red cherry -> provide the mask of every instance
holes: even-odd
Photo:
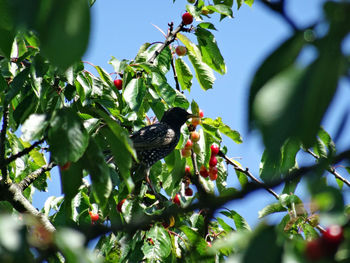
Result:
[[[187,141],[184,147],[186,149],[191,149],[193,145],[193,142],[191,140],[187,140]]]
[[[343,229],[341,226],[337,225],[330,225],[323,233],[322,238],[325,242],[327,244],[339,245],[343,240],[344,236],[343,235]]]
[[[192,23],[193,21],[193,17],[190,13],[186,12],[182,15],[182,21],[184,25],[188,25]]]
[[[175,51],[178,56],[182,56],[186,55],[187,51],[187,48],[184,46],[177,46],[175,50]]]
[[[99,217],[99,216],[96,212],[96,214],[91,211],[89,211],[90,217],[92,222],[94,222],[98,221]]]
[[[214,143],[215,144],[212,144],[210,148],[211,148],[211,154],[213,155],[217,155],[219,153],[220,149],[218,145]]]
[[[217,162],[217,158],[213,155],[212,155],[209,161],[209,166],[212,167],[216,166],[218,161]]]
[[[195,127],[201,123],[201,119],[197,117],[193,117],[191,120],[191,124]]]
[[[218,171],[217,167],[210,167],[209,172],[209,174],[210,180],[215,181],[217,179],[218,175]]]
[[[192,196],[193,194],[193,190],[190,188],[186,188],[185,191],[185,196]]]
[[[209,172],[208,171],[204,165],[202,165],[199,172],[201,176],[205,178],[209,176]]]
[[[324,249],[322,243],[320,239],[316,239],[316,240],[309,241],[306,245],[306,249],[305,251],[307,258],[311,261],[317,261],[324,257]]]
[[[199,115],[202,119],[204,116],[204,114],[202,110],[200,108],[199,113]]]
[[[119,90],[121,90],[123,85],[123,81],[120,79],[115,79],[114,82],[115,87]]]
[[[192,142],[198,142],[200,138],[200,134],[198,132],[194,131],[190,133],[190,138]]]
[[[60,166],[60,170],[62,171],[66,171],[70,168],[71,164],[71,162],[68,162],[66,163],[62,166]]]
[[[189,149],[183,148],[181,151],[181,155],[185,158],[187,158],[191,156],[191,150]]]
[[[185,174],[187,175],[191,175],[191,170],[190,166],[186,165],[185,168]]]
[[[172,201],[174,202],[172,203],[178,204],[176,205],[180,206],[180,195],[178,194],[176,194]]]
[[[127,199],[122,199],[117,205],[117,210],[120,214],[122,212],[122,208],[123,204],[126,200]]]

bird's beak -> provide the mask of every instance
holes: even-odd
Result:
[[[187,117],[187,119],[194,118],[200,118],[200,116],[193,114],[189,114]]]

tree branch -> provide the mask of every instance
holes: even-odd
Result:
[[[281,184],[294,179],[302,177],[304,175],[313,175],[311,172],[319,169],[323,169],[325,164],[324,162],[320,162],[314,165],[302,167],[289,173],[285,177],[274,180],[264,184],[259,184],[255,182],[250,182],[241,190],[228,195],[220,196],[216,196],[209,194],[206,199],[190,205],[184,208],[175,207],[173,206],[167,209],[160,215],[148,216],[142,216],[127,224],[116,224],[109,227],[105,225],[81,226],[77,228],[77,229],[85,234],[88,240],[93,239],[103,234],[111,232],[125,232],[132,233],[139,229],[141,229],[155,221],[166,220],[172,216],[202,209],[211,209],[213,212],[223,206],[228,202],[242,198],[254,191],[261,189],[271,188],[279,186]],[[347,150],[334,157],[331,161],[332,163],[336,163],[344,159],[350,159],[350,150]]]
[[[12,204],[13,207],[19,212],[24,213],[28,213],[36,218],[43,226],[46,230],[50,232],[54,232],[55,228],[51,223],[46,216],[41,213],[24,197],[22,192],[20,188],[17,184],[11,184],[6,190],[7,193],[2,193],[3,196],[6,195],[6,201],[7,201]],[[3,190],[5,189],[0,189]]]
[[[36,170],[23,179],[22,181],[18,183],[18,187],[23,191],[31,184],[40,176],[44,173],[51,170],[55,165],[52,161],[51,163],[47,164],[44,166]]]
[[[227,163],[231,164],[234,168],[236,170],[245,174],[246,175],[255,182],[260,185],[271,194],[278,200],[279,200],[279,195],[274,191],[266,186],[266,185],[251,174],[248,168],[244,169],[239,166],[232,161],[225,155],[220,151],[219,152],[219,156],[225,159]]]
[[[9,158],[5,159],[5,161],[3,165],[5,165],[5,166],[19,158],[27,154],[31,151],[37,146],[44,142],[45,140],[45,138],[42,139],[36,142],[32,145],[30,147],[26,148],[14,155],[11,155]]]
[[[349,181],[343,177],[336,171],[334,167],[330,166],[327,169],[328,172],[332,174],[338,179],[344,183],[348,186],[350,187],[350,181]],[[307,149],[306,152],[313,156],[315,159],[319,160],[320,157],[313,152],[309,149]]]

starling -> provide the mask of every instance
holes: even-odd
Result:
[[[134,133],[130,137],[137,154],[137,156],[141,164],[147,168],[149,168],[155,163],[159,160],[165,157],[172,152],[178,143],[180,136],[180,132],[181,126],[190,118],[195,116],[191,114],[186,111],[186,110],[179,107],[174,107],[165,112],[162,118],[159,123],[153,124],[145,127]]]

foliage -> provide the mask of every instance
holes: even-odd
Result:
[[[215,25],[207,21],[218,14],[221,19],[233,16],[232,5],[253,4],[253,0],[214,0],[212,5],[206,6],[203,0],[185,6],[199,23],[186,27],[181,22],[176,29],[170,23],[168,38],[163,44],[143,44],[133,60],[112,58],[109,62],[123,82],[122,91],[115,87],[111,75],[103,68],[95,65],[96,75],[88,71],[80,60],[88,45],[90,22],[90,8],[96,1],[30,1],[0,0],[0,113],[2,117],[0,152],[0,262],[168,262],[217,262],[226,260],[239,262],[309,262],[306,252],[307,242],[322,235],[320,220],[325,219],[330,223],[341,225],[344,230],[344,241],[321,262],[350,262],[350,211],[344,200],[345,192],[350,183],[336,171],[334,165],[341,162],[349,169],[350,151],[338,152],[332,138],[320,125],[342,77],[349,77],[349,54],[343,53],[342,46],[350,31],[350,4],[346,1],[339,2],[325,1],[323,20],[306,28],[297,28],[283,10],[284,1],[263,2],[268,8],[281,14],[294,30],[291,36],[270,54],[259,67],[251,83],[249,99],[249,124],[252,129],[258,129],[262,135],[266,149],[261,159],[259,179],[226,155],[228,150],[222,142],[222,135],[236,143],[243,143],[239,132],[232,129],[219,118],[203,118],[197,128],[189,122],[183,128],[179,144],[168,157],[152,166],[150,176],[156,192],[151,191],[149,185],[137,178],[137,157],[128,134],[148,124],[150,114],[160,119],[164,112],[171,107],[183,107],[198,115],[199,105],[194,101],[189,101],[180,90],[190,90],[195,77],[203,91],[213,88],[215,81],[214,71],[220,74],[226,74],[226,65],[215,38]],[[262,223],[252,230],[243,217],[233,210],[224,209],[224,205],[263,187],[278,200],[259,212],[260,219],[275,213],[283,214],[276,224]],[[34,191],[46,191],[51,168],[60,166],[60,178],[64,196],[48,198],[39,212],[31,203]],[[210,145],[218,143],[221,149],[217,157],[218,178],[214,181],[199,175],[200,166],[209,167]],[[199,130],[200,138],[189,159],[182,156],[181,151],[189,137],[189,131]],[[310,64],[300,65],[298,59],[305,48],[311,46],[317,50],[317,56]],[[296,158],[301,150],[315,157],[315,163],[307,167],[299,167]],[[228,172],[225,162],[235,168],[240,187],[227,187]],[[312,204],[304,203],[295,193],[303,181],[308,187]],[[176,37],[187,49],[188,60],[176,57],[173,44]],[[196,187],[195,196],[185,196],[185,189],[190,183]],[[327,25],[328,31],[320,37],[315,33],[319,24]],[[331,173],[337,180],[337,185],[327,182],[325,173]],[[166,78],[176,72],[175,89]],[[99,241],[94,249],[88,248],[88,242],[94,239]],[[171,201],[176,194],[180,194],[180,207]],[[279,195],[271,189],[279,185],[285,186]],[[91,213],[100,215],[97,222],[91,222]],[[210,16],[201,12],[204,6],[210,11]],[[191,175],[185,174],[185,165],[190,167]]]

